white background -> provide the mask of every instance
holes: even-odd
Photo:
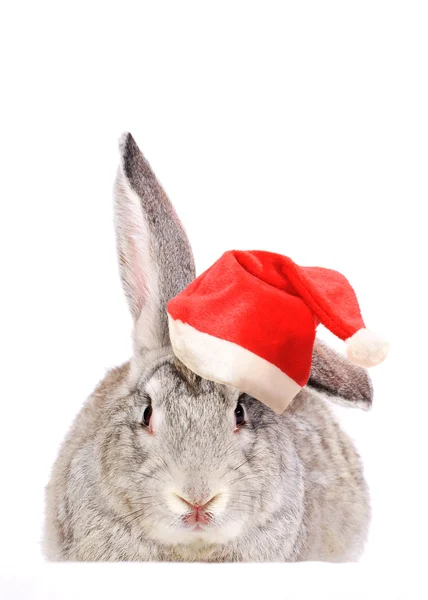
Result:
[[[392,340],[388,361],[372,370],[376,398],[371,413],[340,409],[339,415],[363,456],[372,494],[374,515],[369,544],[361,565],[351,572],[340,566],[278,565],[274,574],[262,565],[256,570],[224,571],[224,587],[233,590],[245,576],[247,595],[252,593],[251,576],[259,581],[305,581],[302,590],[334,591],[351,580],[372,590],[384,567],[390,582],[399,578],[404,587],[419,584],[418,561],[426,558],[427,455],[426,314],[428,107],[427,70],[428,56],[426,3],[408,1],[308,2],[163,2],[2,2],[0,17],[1,94],[0,131],[0,234],[1,290],[0,337],[2,388],[0,420],[0,563],[16,571],[17,597],[36,597],[42,583],[58,577],[60,566],[44,566],[39,546],[43,515],[43,489],[60,443],[76,412],[108,368],[129,359],[131,322],[119,283],[112,220],[112,185],[118,161],[117,138],[126,129],[133,134],[171,198],[193,243],[198,272],[208,267],[225,249],[265,249],[286,254],[302,265],[319,265],[343,271],[356,289],[367,325]],[[197,565],[174,570],[174,577],[164,576],[172,566],[160,565],[155,579],[192,598],[202,572]],[[86,590],[94,571],[71,565],[73,583]],[[155,584],[146,566],[138,565],[140,582]],[[344,345],[320,328],[320,335],[341,351]],[[24,582],[25,574],[35,569],[40,575]],[[14,597],[6,577],[4,597]],[[176,587],[180,579],[195,588]],[[318,583],[328,577],[328,590]]]

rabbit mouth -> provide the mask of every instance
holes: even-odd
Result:
[[[185,547],[190,546],[208,545],[209,546],[228,543],[233,539],[240,535],[242,531],[242,523],[222,523],[213,519],[208,523],[187,523],[181,519],[177,522],[157,522],[150,530],[150,537],[159,542],[166,544],[171,544]]]
[[[183,525],[185,529],[193,531],[202,531],[208,528],[213,528],[213,516],[209,513],[188,513],[183,516],[181,520]]]

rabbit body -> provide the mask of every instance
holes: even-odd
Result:
[[[232,562],[321,560],[337,562],[358,560],[365,546],[370,518],[369,496],[359,457],[348,436],[340,429],[329,406],[328,397],[351,404],[370,404],[372,391],[366,371],[352,365],[317,340],[310,382],[281,416],[263,404],[233,388],[202,379],[183,366],[174,355],[168,340],[165,303],[194,277],[193,257],[183,230],[167,198],[131,136],[126,135],[121,142],[122,161],[116,184],[118,246],[122,280],[134,322],[134,355],[130,362],[109,372],[80,411],[61,448],[46,490],[44,553],[52,561],[187,561]],[[193,521],[189,505],[206,505],[206,521],[202,527]],[[238,401],[245,412],[245,424],[237,430],[233,422]]]

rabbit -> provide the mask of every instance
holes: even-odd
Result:
[[[115,225],[120,276],[133,320],[133,355],[129,362],[109,371],[83,406],[60,449],[45,491],[44,555],[48,561],[143,561],[208,562],[358,561],[364,550],[371,516],[369,493],[359,456],[352,442],[336,422],[330,401],[370,409],[374,392],[366,370],[355,366],[319,339],[315,341],[310,379],[283,414],[277,414],[261,402],[229,386],[205,380],[188,370],[174,355],[169,340],[166,304],[195,278],[195,264],[187,236],[169,200],[131,134],[125,132],[119,140],[120,161],[114,186]]]

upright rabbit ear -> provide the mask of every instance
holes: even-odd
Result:
[[[353,364],[316,338],[313,351],[311,373],[307,385],[320,392],[327,395],[333,402],[366,410],[371,408],[373,397],[373,390],[370,378],[366,370]]]
[[[169,345],[169,338],[166,306],[168,301],[188,285],[195,277],[195,269],[193,257],[188,238],[169,200],[131,134],[126,133],[121,136],[119,145],[121,158],[114,189],[116,238],[121,279],[134,322],[134,351],[136,356],[145,350]]]

